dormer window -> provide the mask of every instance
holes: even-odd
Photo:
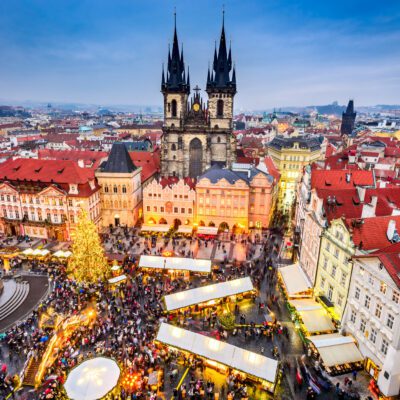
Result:
[[[78,194],[78,185],[74,184],[70,184],[69,189],[69,193],[76,194]]]

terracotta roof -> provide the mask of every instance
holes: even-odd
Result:
[[[17,181],[45,182],[64,183],[72,183],[81,184],[85,183],[89,180],[94,179],[94,169],[90,168],[80,168],[75,161],[67,160],[52,160],[30,159],[20,159],[8,160],[4,163],[0,165],[0,180]]]
[[[322,169],[324,170],[313,169],[311,173],[311,187],[323,189],[323,188],[340,189],[344,189],[354,187],[355,185],[360,186],[374,186],[374,176],[372,171],[356,170],[330,170]],[[346,180],[346,176],[349,174],[350,178],[348,183]]]
[[[43,149],[38,149],[38,158],[41,159],[66,160],[71,160],[77,162],[81,160],[84,161],[85,165],[93,168],[97,168],[102,160],[107,157],[108,153],[107,152],[84,150],[65,150]]]
[[[164,188],[168,186],[171,187],[179,182],[179,178],[175,176],[169,176],[167,177],[162,177],[159,181],[163,189]],[[186,177],[184,178],[183,179],[184,183],[190,187],[190,189],[194,190],[196,186],[196,179],[190,177]]]
[[[380,152],[365,151],[361,151],[361,156],[370,157],[379,157]]]
[[[267,168],[269,173],[275,180],[275,182],[279,181],[280,177],[280,173],[278,169],[276,167],[271,157],[270,156],[266,156],[264,159],[264,162]]]
[[[160,155],[159,150],[156,150],[152,152],[146,151],[139,151],[129,152],[129,155],[135,165],[142,168],[141,175],[141,179],[142,183],[146,181],[154,175],[159,172],[160,168]]]
[[[391,245],[392,244],[388,239],[386,235],[389,221],[394,220],[398,229],[400,229],[400,216],[386,216],[384,217],[380,217],[368,218],[361,220],[350,218],[345,220],[345,223],[352,235],[353,243],[362,250],[369,251],[382,249]]]

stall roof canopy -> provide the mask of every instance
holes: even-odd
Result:
[[[296,300],[290,300],[290,303],[294,306],[301,317],[306,328],[309,333],[333,331],[335,328],[330,318],[325,310],[322,305],[315,301],[311,299],[300,299]]]
[[[144,232],[144,231],[155,232],[167,232],[170,230],[170,226],[166,224],[151,224],[149,225],[144,225],[141,227],[141,231]]]
[[[218,228],[216,227],[211,227],[199,226],[197,230],[198,235],[199,234],[206,235],[217,235],[218,233]]]
[[[177,233],[184,233],[191,234],[193,230],[193,227],[191,226],[180,225],[177,231]]]
[[[111,284],[113,284],[121,282],[127,279],[127,276],[124,274],[121,275],[116,277],[114,277],[109,279],[108,282]]]
[[[117,385],[120,374],[120,370],[117,363],[110,359],[102,357],[98,357],[86,361],[71,370],[64,385],[68,398],[76,400],[95,400],[103,397]]]
[[[180,270],[196,272],[205,273],[211,273],[211,260],[201,259],[197,259],[177,257],[163,257],[159,256],[141,255],[139,262],[139,267],[142,268],[164,269]]]
[[[332,334],[312,336],[308,338],[316,347],[325,366],[325,367],[329,367],[351,363],[359,362],[363,360],[363,357],[351,336],[343,336],[337,333]]]
[[[164,296],[164,298],[167,311],[170,311],[201,303],[204,303],[209,301],[242,293],[254,290],[252,280],[248,277],[233,280],[188,290]]]
[[[302,269],[299,264],[294,264],[279,268],[278,270],[281,276],[287,292],[289,296],[294,296],[308,291],[313,287],[306,275]]]
[[[237,347],[221,341],[164,323],[162,323],[157,335],[156,340],[167,345],[186,351],[190,352],[225,365],[269,382],[274,383],[276,378],[278,361]]]

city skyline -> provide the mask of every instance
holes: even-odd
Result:
[[[115,8],[103,1],[71,2],[60,1],[56,4],[46,1],[21,0],[16,2],[5,0],[0,6],[0,49],[6,61],[1,64],[0,97],[15,101],[72,102],[76,103],[161,105],[160,82],[162,63],[166,62],[168,43],[172,42],[174,6],[176,6],[179,42],[183,42],[186,63],[190,66],[191,83],[205,89],[207,69],[214,50],[214,41],[219,38],[222,20],[222,2],[205,2],[189,5],[182,1],[163,3],[159,1],[118,1]],[[336,99],[342,104],[354,97],[356,104],[368,105],[398,103],[400,50],[391,46],[400,36],[400,8],[393,0],[377,5],[371,1],[366,2],[354,1],[350,4],[340,1],[333,4],[315,4],[308,0],[303,0],[300,8],[296,1],[250,1],[245,4],[235,0],[225,2],[227,39],[232,38],[232,54],[236,63],[238,85],[237,108],[253,109],[330,103]]]

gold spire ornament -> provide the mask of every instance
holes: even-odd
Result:
[[[68,261],[68,272],[73,275],[76,281],[83,283],[92,283],[106,279],[109,271],[108,263],[97,231],[96,225],[89,218],[86,210],[81,209],[75,231],[73,237],[72,254]]]

